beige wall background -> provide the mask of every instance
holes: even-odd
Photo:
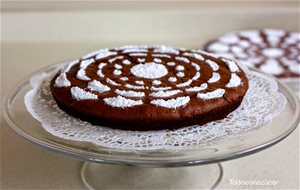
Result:
[[[48,42],[52,43],[59,42],[100,43],[104,45],[115,45],[131,43],[136,43],[159,44],[163,43],[172,45],[183,46],[197,47],[206,40],[223,34],[230,31],[263,28],[267,27],[276,28],[282,28],[295,31],[299,30],[299,25],[297,21],[299,9],[299,1],[249,1],[241,0],[239,1],[217,1],[181,2],[177,1],[173,2],[168,1],[128,2],[121,1],[117,2],[97,2],[93,1],[89,2],[63,1],[64,2],[50,1],[26,2],[22,1],[14,2],[4,1],[2,4],[2,42],[7,43],[33,43]]]

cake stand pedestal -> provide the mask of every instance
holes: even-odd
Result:
[[[148,188],[153,189],[215,189],[221,181],[223,174],[223,170],[221,164],[214,164],[200,165],[192,167],[183,167],[161,168],[137,167],[101,164],[90,162],[84,162],[81,169],[81,178],[82,182],[87,189],[103,189],[101,190],[110,189],[144,189]]]

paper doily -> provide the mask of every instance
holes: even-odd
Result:
[[[175,130],[145,131],[126,131],[113,129],[101,126],[96,126],[84,121],[82,121],[67,114],[63,111],[59,109],[50,92],[49,84],[51,79],[56,72],[48,73],[44,73],[34,76],[30,81],[32,88],[24,97],[26,107],[33,117],[41,122],[43,128],[52,135],[69,140],[89,142],[101,146],[109,148],[132,150],[154,150],[163,149],[174,150],[191,149],[197,146],[206,144],[244,134],[251,132],[270,123],[273,117],[277,116],[283,109],[286,103],[286,99],[278,90],[277,84],[275,80],[262,74],[252,71],[247,72],[249,83],[249,89],[240,107],[225,118],[217,121],[211,122],[201,126],[195,125]]]

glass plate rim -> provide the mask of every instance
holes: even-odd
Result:
[[[13,87],[4,95],[2,107],[2,111],[4,119],[9,127],[14,131],[20,136],[30,142],[46,150],[60,154],[66,156],[72,157],[80,160],[96,162],[113,164],[130,165],[148,167],[170,167],[198,165],[203,164],[207,164],[229,160],[234,159],[253,154],[260,151],[272,146],[284,139],[296,129],[299,123],[300,117],[295,114],[293,118],[292,123],[289,128],[285,132],[269,141],[270,142],[261,143],[246,149],[215,157],[211,159],[203,159],[199,160],[195,159],[191,160],[154,160],[150,157],[140,157],[143,158],[139,160],[131,159],[121,160],[119,155],[108,154],[107,152],[114,151],[117,149],[111,149],[103,147],[104,153],[99,153],[84,151],[62,145],[59,146],[57,142],[50,142],[43,141],[26,133],[17,126],[10,116],[8,110],[13,97],[28,83],[31,77],[41,72],[46,72],[51,70],[57,67],[58,65],[66,63],[68,61],[64,61],[40,69],[30,74],[25,77]],[[293,102],[295,102],[294,106],[297,113],[299,113],[300,107],[299,100],[296,96],[291,89],[277,79],[256,69],[251,68],[251,70],[264,74],[271,77],[276,80],[277,84],[287,91]],[[143,151],[138,151],[133,154],[138,155],[137,153],[146,153]],[[87,156],[86,153],[90,153]]]

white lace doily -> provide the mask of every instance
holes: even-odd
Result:
[[[132,150],[181,149],[189,149],[195,147],[194,145],[202,145],[244,134],[253,131],[270,123],[274,117],[280,113],[285,106],[286,100],[284,96],[278,91],[277,84],[275,80],[262,74],[250,70],[247,75],[249,79],[249,89],[241,105],[238,109],[231,113],[224,119],[208,123],[202,126],[195,125],[175,130],[147,131],[145,132],[117,130],[101,126],[96,126],[73,117],[67,114],[63,111],[59,109],[50,92],[49,83],[53,75],[48,73],[43,73],[34,77],[30,80],[33,89],[28,92],[25,97],[25,104],[28,110],[34,118],[41,122],[43,128],[50,133],[55,136],[65,139],[77,141],[83,141],[110,148]]]

